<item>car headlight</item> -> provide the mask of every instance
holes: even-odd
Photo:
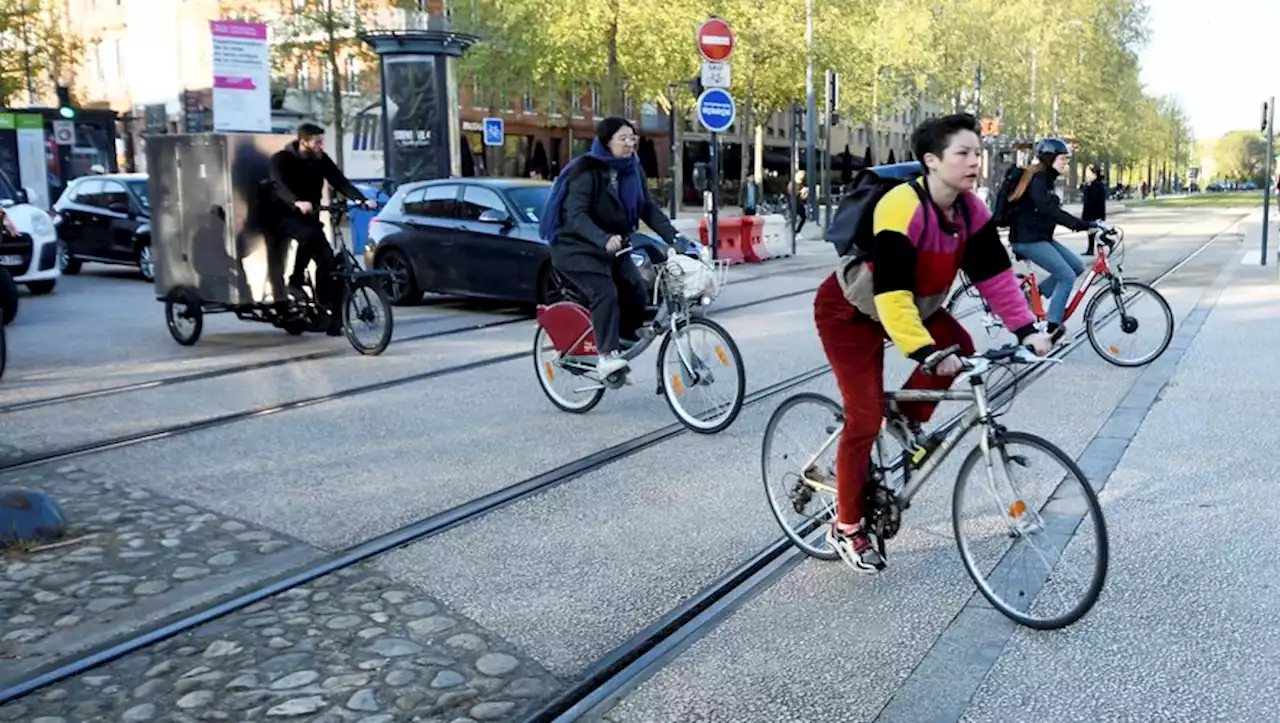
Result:
[[[34,236],[52,236],[56,235],[55,229],[49,218],[43,214],[33,216],[32,225],[32,231]]]

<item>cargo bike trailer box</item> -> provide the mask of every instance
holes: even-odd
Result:
[[[274,134],[206,134],[151,135],[146,143],[152,216],[152,249],[155,266],[154,289],[157,300],[164,301],[169,332],[179,344],[192,345],[200,338],[205,313],[233,313],[241,320],[269,323],[293,335],[322,331],[333,333],[332,318],[313,299],[291,299],[284,281],[295,257],[295,240],[267,233],[275,195],[263,193],[270,180],[270,157],[287,146],[293,137]],[[343,243],[338,243],[337,270],[343,280],[342,327],[350,343],[362,354],[379,355],[389,342],[393,326],[390,307],[380,286],[389,272],[364,270]],[[379,328],[372,343],[359,337],[372,326]],[[312,279],[317,272],[314,260],[309,267]],[[335,240],[340,239],[340,230],[334,227]]]
[[[232,311],[289,302],[283,281],[286,262],[291,262],[291,243],[273,243],[263,229],[263,205],[260,201],[260,187],[269,177],[269,158],[293,139],[289,136],[269,134],[154,134],[146,139],[152,216],[153,252],[155,263],[154,289],[158,300],[165,300],[174,292],[193,292],[208,311]]]

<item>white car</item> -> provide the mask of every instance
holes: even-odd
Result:
[[[25,240],[20,244],[0,242],[0,265],[6,268],[17,284],[25,284],[32,294],[47,294],[53,290],[61,274],[58,256],[59,248],[57,233],[51,218],[47,212],[28,203],[29,191],[17,187],[6,174],[0,171],[0,205],[10,217],[19,232],[29,235],[31,239],[31,248],[27,249]]]

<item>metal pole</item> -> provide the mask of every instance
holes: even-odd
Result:
[[[676,136],[676,92],[670,86],[668,89],[670,101],[669,112],[669,173],[670,185],[669,189],[670,197],[670,216],[672,220],[676,219],[679,204],[676,162],[677,158],[678,144]]]
[[[798,170],[798,140],[799,126],[798,109],[794,103],[790,107],[789,129],[790,141],[790,156],[789,154],[791,196],[787,203],[787,213],[788,225],[791,241],[791,254],[795,256],[796,248],[795,216],[799,194],[799,187],[795,180]]]
[[[1267,153],[1264,165],[1266,169],[1265,183],[1263,184],[1264,198],[1264,209],[1262,225],[1261,263],[1264,267],[1267,262],[1267,251],[1269,227],[1269,218],[1270,198],[1274,187],[1272,167],[1274,155],[1274,115],[1275,98],[1273,95],[1265,107],[1264,122],[1267,132]]]
[[[817,114],[813,72],[813,23],[812,0],[806,0],[806,45],[807,49],[806,88],[807,99],[806,104],[806,177],[809,195],[807,211],[816,216],[818,210],[816,189],[815,168],[816,118]]]
[[[711,186],[712,200],[710,228],[710,238],[712,258],[718,260],[718,215],[720,184],[718,140],[718,134],[712,131],[710,143],[710,162],[709,181]]]
[[[833,102],[833,71],[827,70],[825,74],[825,85],[826,89],[825,98],[825,146],[823,162],[823,176],[826,199],[826,208],[823,222],[824,234],[829,231],[832,213],[832,206],[833,194],[831,186],[831,161]]]
[[[1031,87],[1030,110],[1030,122],[1029,135],[1033,141],[1038,134],[1036,123],[1036,102],[1037,64],[1037,50],[1032,50],[1031,57]]]

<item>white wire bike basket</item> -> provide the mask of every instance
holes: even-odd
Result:
[[[727,282],[728,262],[721,260],[703,260],[681,255],[674,255],[667,260],[661,268],[659,283],[663,294],[669,299],[678,300],[684,303],[697,303],[708,304],[719,296]]]

